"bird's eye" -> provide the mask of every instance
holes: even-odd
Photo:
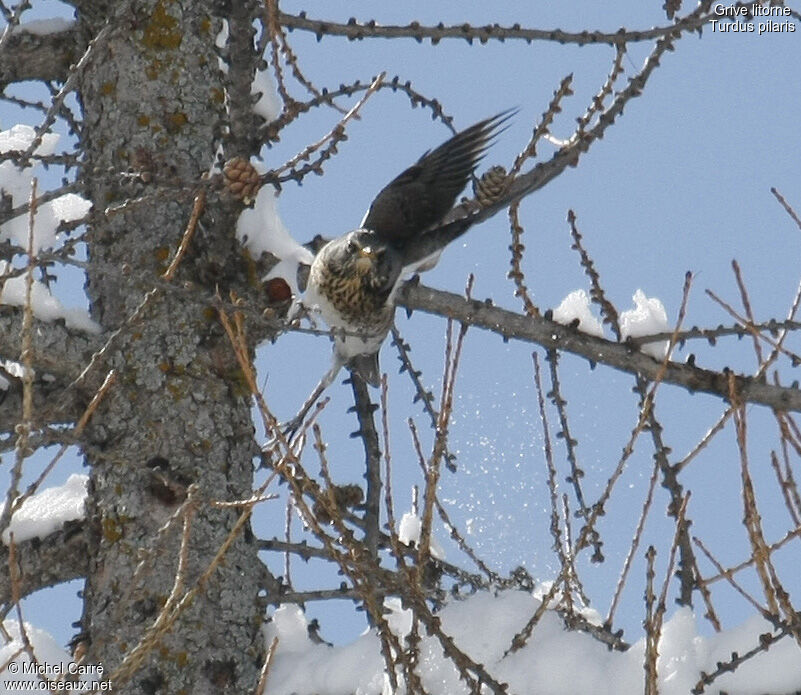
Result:
[[[355,240],[351,239],[348,241],[347,248],[348,252],[353,253],[355,253],[358,249],[358,245]]]

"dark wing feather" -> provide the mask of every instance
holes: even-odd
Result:
[[[442,220],[452,207],[472,176],[477,165],[500,126],[514,114],[510,111],[506,111],[478,123],[457,134],[434,150],[427,152],[412,166],[400,174],[381,191],[372,203],[360,227],[372,231],[383,240],[394,244],[413,237]]]

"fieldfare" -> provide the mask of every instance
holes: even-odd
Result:
[[[378,352],[392,325],[395,306],[394,296],[407,274],[432,267],[444,247],[465,232],[472,223],[469,218],[445,223],[444,219],[474,174],[476,167],[500,128],[513,114],[507,111],[482,121],[457,134],[435,149],[426,153],[379,192],[358,228],[325,244],[316,255],[311,266],[303,303],[307,308],[318,312],[332,331],[334,342],[333,364],[289,426],[293,431],[344,365],[372,386],[379,386]]]

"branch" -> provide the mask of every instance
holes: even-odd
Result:
[[[0,54],[0,91],[11,83],[29,80],[38,80],[64,82],[67,78],[71,65],[77,62],[86,49],[87,44],[77,26],[73,25],[61,31],[41,34],[19,29],[12,31]]]
[[[81,404],[75,399],[66,404],[60,403],[60,397],[70,380],[57,378],[50,380],[47,375],[43,378],[36,378],[33,383],[33,396],[34,428],[44,425],[76,421],[82,410]],[[0,375],[10,384],[7,390],[0,390],[0,434],[7,434],[13,432],[19,423],[21,417],[23,396],[22,379],[10,375],[4,370],[0,369]],[[52,437],[47,435],[42,437],[42,442],[52,443]]]
[[[33,347],[32,364],[37,376],[34,382],[34,410],[38,422],[70,421],[78,418],[86,403],[80,404],[81,396],[80,392],[73,392],[73,397],[65,403],[59,397],[66,387],[76,379],[91,356],[102,344],[101,336],[67,328],[62,320],[48,322],[34,320],[33,329],[35,337]],[[19,355],[22,324],[22,309],[11,306],[0,306],[0,358],[16,360]],[[11,383],[7,391],[0,391],[1,402],[0,413],[0,431],[11,431],[16,424],[18,415],[21,411],[21,380],[4,373],[4,378]],[[56,412],[55,406],[61,406],[60,412]],[[93,390],[92,385],[87,385],[89,391]]]
[[[16,557],[20,571],[20,592],[23,597],[36,591],[87,575],[90,555],[89,546],[85,531],[85,521],[69,521],[60,529],[42,539],[35,537],[26,541],[16,542]],[[9,570],[9,548],[0,542],[0,603],[8,603],[11,599],[11,586]]]
[[[67,327],[61,318],[51,321],[39,320],[34,317],[34,327],[35,339],[33,347],[33,368],[59,378],[75,378],[91,356],[103,343],[102,336]],[[0,305],[0,357],[16,359],[20,350],[19,336],[22,324],[22,309],[16,306]]]
[[[604,112],[600,113],[594,126],[589,129],[575,132],[562,148],[556,152],[550,160],[542,162],[514,178],[501,195],[489,205],[476,207],[476,201],[467,201],[453,208],[438,226],[432,230],[442,235],[456,238],[470,227],[492,217],[499,212],[543,187],[562,173],[568,166],[576,167],[583,152],[587,152],[593,143],[603,138],[605,132],[623,112],[625,106],[630,100],[641,96],[652,73],[660,64],[660,59],[666,52],[674,50],[674,38],[664,37],[656,43],[640,71],[629,79],[625,87],[617,93],[614,100]],[[696,13],[702,11],[700,6]]]
[[[365,452],[365,478],[367,482],[364,517],[365,525],[365,542],[367,550],[373,558],[378,559],[378,553],[380,530],[380,504],[381,482],[380,469],[381,451],[373,414],[379,405],[372,403],[367,385],[358,374],[351,372],[349,377],[354,395],[354,406],[348,410],[356,413],[359,423],[359,429],[351,434],[351,437],[362,439]]]
[[[253,22],[258,2],[240,0],[231,5],[228,18],[229,36],[225,50],[228,69],[226,76],[227,84],[230,136],[230,144],[226,150],[226,159],[236,156],[243,156],[247,158],[257,153],[261,144],[257,136],[258,129],[265,120],[254,112],[251,94],[251,86],[257,66],[258,57],[255,53],[253,37],[254,33]]]
[[[353,18],[344,23],[308,18],[304,11],[297,15],[279,12],[279,22],[291,30],[297,29],[314,33],[319,40],[324,36],[343,36],[350,40],[361,40],[367,38],[411,38],[419,42],[428,39],[433,45],[444,39],[460,39],[471,43],[475,40],[483,44],[489,41],[523,40],[529,43],[533,41],[548,41],[581,45],[596,44],[616,45],[621,43],[648,41],[683,31],[697,30],[715,16],[694,13],[690,17],[673,24],[641,31],[628,31],[623,27],[613,32],[592,31],[568,32],[557,29],[541,29],[525,28],[517,24],[506,27],[495,24],[474,27],[468,23],[446,26],[441,23],[435,26],[424,26],[415,21],[407,25],[381,25],[372,20],[362,23]]]
[[[467,300],[463,296],[430,288],[422,285],[414,286],[407,283],[399,292],[397,304],[410,310],[421,310],[489,330],[504,337],[538,344],[547,349],[557,349],[583,357],[594,363],[599,363],[634,375],[639,374],[650,380],[658,380],[662,367],[662,363],[643,353],[634,350],[628,345],[597,338],[544,318],[531,318],[475,300]],[[683,387],[691,392],[701,391],[729,401],[729,372],[708,370],[693,365],[668,362],[661,378],[662,382]],[[801,390],[769,385],[749,376],[735,375],[733,378],[737,394],[741,401],[766,405],[777,410],[801,411]]]

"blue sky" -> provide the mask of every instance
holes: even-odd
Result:
[[[566,213],[572,208],[609,296],[620,310],[632,307],[631,296],[638,287],[663,301],[672,324],[678,310],[685,271],[696,275],[686,323],[713,326],[731,321],[703,292],[708,287],[736,305],[738,296],[729,262],[739,260],[758,317],[784,317],[798,282],[798,231],[769,192],[773,185],[798,205],[801,164],[797,117],[801,96],[798,73],[799,46],[796,34],[750,35],[706,33],[683,37],[651,78],[642,97],[629,103],[622,117],[579,163],[523,204],[525,271],[535,302],[543,309],[557,306],[568,292],[588,286],[570,242]],[[556,566],[547,532],[548,501],[529,346],[503,344],[497,337],[474,331],[468,335],[450,444],[459,451],[459,474],[443,476],[442,493],[462,530],[469,524],[479,553],[507,569],[523,563],[538,580],[554,576]],[[509,165],[563,77],[573,72],[575,96],[565,101],[552,133],[565,138],[610,69],[614,50],[605,46],[576,47],[514,41],[472,47],[457,41],[418,45],[413,40],[348,42],[295,32],[289,36],[307,74],[319,85],[369,78],[384,69],[441,101],[460,128],[511,105],[522,109],[486,160]],[[430,122],[427,112],[407,109],[404,97],[379,94],[369,103],[324,177],[281,194],[282,218],[299,239],[342,232],[356,225],[375,192],[424,151],[447,137],[445,129]],[[630,2],[609,7],[591,3],[502,4],[352,3],[335,15],[321,3],[284,6],[285,11],[305,9],[311,17],[374,19],[382,23],[495,22],[564,30],[642,28],[665,24],[659,5]],[[598,493],[618,459],[637,417],[632,379],[566,356],[562,361],[562,383],[588,489]],[[686,473],[696,489],[690,509],[694,532],[711,542],[726,562],[744,557],[738,462],[731,429]],[[468,272],[477,275],[474,295],[513,309],[520,307],[505,276],[509,267],[508,228],[501,214],[452,245],[424,282],[451,291],[462,292]],[[601,527],[609,560],[601,566],[584,567],[591,597],[603,613],[638,516],[650,470],[652,450],[648,437],[642,438]],[[724,408],[719,400],[664,386],[657,407],[669,446],[682,457],[715,421]],[[269,393],[278,404],[284,391],[305,377],[311,390],[330,346],[309,347],[308,336],[289,336],[264,351]],[[397,320],[429,385],[439,385],[445,322],[416,314],[409,322],[400,311]],[[765,500],[775,494],[766,456],[776,436],[767,413],[751,407],[754,468],[764,481]],[[691,347],[703,365],[755,370],[751,345],[734,339],[712,351],[700,344]],[[638,564],[618,616],[629,637],[636,636],[642,617],[642,565]],[[334,432],[355,429],[348,386],[333,387],[327,414]],[[392,444],[408,447],[403,421],[411,409],[402,378],[389,403],[397,423]],[[395,500],[401,504],[418,467],[412,454],[395,457]],[[664,544],[666,496],[659,490],[640,556],[649,542]],[[360,449],[337,438],[341,463],[333,466],[347,480],[359,480]],[[624,62],[627,77],[639,69],[652,44],[633,44]],[[718,585],[730,619],[736,622],[750,611]],[[780,507],[765,510],[766,526],[786,524]],[[392,374],[397,363],[392,347],[384,346],[381,365]],[[282,144],[289,152],[297,145],[289,132]],[[286,368],[308,354],[308,367]],[[555,442],[557,459],[564,463],[562,444]],[[542,157],[551,157],[548,143],[540,144]]]
[[[707,287],[737,306],[738,295],[729,264],[734,257],[740,262],[758,318],[784,318],[799,281],[800,233],[769,192],[772,185],[801,210],[801,142],[798,125],[801,96],[799,33],[749,35],[707,32],[683,37],[651,78],[642,97],[629,103],[620,119],[579,163],[522,204],[527,285],[540,308],[556,307],[571,290],[589,287],[571,244],[565,213],[572,208],[610,299],[623,311],[638,288],[662,300],[672,324],[678,311],[685,271],[696,273],[686,325],[714,326],[732,321],[703,294]],[[483,558],[503,573],[522,563],[537,580],[550,580],[558,570],[548,532],[549,506],[530,345],[503,344],[497,336],[470,330],[465,346],[449,446],[458,453],[459,472],[442,474],[441,496],[454,520]],[[383,70],[442,102],[459,129],[510,106],[521,110],[485,160],[510,165],[565,74],[574,74],[573,92],[551,132],[566,138],[609,71],[615,51],[607,46],[578,47],[516,41],[472,46],[451,39],[434,47],[408,40],[350,42],[293,31],[289,38],[305,73],[319,87],[369,79]],[[370,100],[322,177],[308,178],[302,187],[287,186],[278,201],[283,220],[299,241],[340,234],[356,226],[377,190],[449,133],[424,110],[410,110],[405,96],[382,91]],[[406,2],[282,3],[282,10],[344,21],[350,16],[382,23],[497,23],[570,30],[642,29],[666,23],[660,2],[583,3]],[[616,463],[638,416],[632,378],[566,355],[561,362],[561,377],[588,497],[595,500]],[[695,489],[689,510],[693,529],[725,563],[747,557],[739,490],[739,461],[730,427],[687,471],[686,484]],[[476,275],[474,295],[519,310],[509,279],[508,225],[501,214],[453,244],[423,282],[449,291],[462,292],[468,272]],[[600,528],[609,560],[601,566],[580,565],[592,603],[604,614],[635,524],[653,462],[650,439],[642,436]],[[331,346],[326,339],[290,333],[259,352],[267,399],[281,417],[290,417],[328,366]],[[381,352],[382,368],[390,373],[394,487],[398,515],[406,509],[419,474],[405,421],[411,414],[424,431],[426,422],[389,344]],[[656,408],[676,457],[684,455],[724,411],[719,399],[662,386]],[[327,433],[332,471],[337,482],[361,482],[362,447],[345,435],[356,428],[350,390],[339,378],[329,392],[332,399],[321,419]],[[790,527],[766,458],[776,439],[775,425],[765,408],[748,408],[751,455],[768,538],[774,540]],[[440,387],[445,325],[442,319],[398,312],[398,324],[428,387]],[[268,166],[277,165],[332,128],[339,114],[318,109],[283,132],[280,145],[263,153]],[[728,339],[713,350],[698,343],[678,354],[697,353],[700,365],[753,372],[756,364],[749,340]],[[642,618],[643,565],[637,562],[617,618],[628,639],[636,638]],[[349,604],[336,608],[312,606],[322,617],[324,636],[344,640],[364,625]],[[661,577],[672,527],[665,519],[666,494],[659,488],[639,558],[650,541],[658,545]],[[721,614],[734,624],[750,614],[750,608],[718,584]],[[282,533],[284,511],[276,504],[264,509],[256,530],[262,536]],[[332,586],[340,580],[332,574],[298,566],[293,574],[298,584]],[[53,599],[44,598],[30,609],[52,616],[45,626],[67,639],[71,630],[52,609]],[[652,46],[646,42],[631,45],[624,63],[626,77],[636,73]],[[566,491],[563,443],[554,441],[562,491]],[[790,569],[801,560],[797,543],[780,558]],[[9,127],[19,116],[0,103],[0,126]],[[540,154],[547,159],[554,151],[543,141]],[[448,560],[463,562],[449,545]],[[783,367],[786,383],[798,377]]]
[[[641,98],[630,102],[620,120],[575,168],[529,198],[522,207],[527,282],[540,308],[556,307],[568,292],[588,286],[571,245],[565,213],[572,208],[609,296],[621,310],[631,307],[631,296],[638,287],[662,300],[672,323],[678,310],[685,271],[696,273],[686,324],[708,326],[731,322],[702,292],[707,287],[736,304],[737,293],[729,262],[739,259],[758,317],[784,316],[798,283],[798,231],[768,191],[774,185],[791,201],[799,197],[800,150],[796,115],[801,102],[797,70],[799,44],[794,34],[753,36],[708,33],[685,36],[662,61]],[[451,442],[460,452],[460,472],[442,479],[442,497],[451,501],[453,517],[477,531],[469,540],[502,568],[523,564],[540,580],[555,574],[547,531],[548,502],[529,346],[503,345],[497,337],[471,331],[467,340]],[[518,42],[471,47],[454,40],[434,47],[409,40],[349,42],[296,33],[289,35],[304,70],[318,84],[334,84],[388,70],[428,96],[437,96],[460,128],[506,107],[519,106],[521,110],[486,160],[508,165],[564,76],[573,72],[575,96],[563,103],[563,113],[552,128],[555,137],[566,137],[609,71],[614,50],[605,46],[576,47]],[[448,137],[423,111],[405,108],[405,97],[379,94],[370,102],[323,178],[285,191],[280,200],[283,219],[300,240],[317,233],[335,234],[353,227],[377,190],[424,151]],[[429,4],[351,3],[336,16],[320,4],[295,4],[313,17],[375,19],[381,23],[491,21],[565,30],[639,28],[665,24],[658,3],[618,3],[612,8],[591,3],[536,3],[488,7],[485,3]],[[637,418],[631,379],[566,356],[562,361],[562,384],[589,490],[605,483]],[[690,511],[694,532],[711,541],[730,562],[742,556],[740,521],[738,459],[729,430],[687,477],[697,488]],[[514,309],[519,307],[505,274],[509,267],[508,228],[500,215],[449,247],[438,267],[423,278],[426,283],[459,293],[469,272],[476,274],[474,295]],[[603,613],[638,515],[651,465],[651,442],[643,437],[622,481],[616,508],[601,523],[609,559],[603,566],[586,568],[591,595]],[[665,440],[682,457],[723,411],[719,400],[662,386],[657,411],[666,427]],[[308,347],[308,336],[289,336],[264,351],[269,393],[280,394],[305,377],[310,390],[321,367],[285,368],[304,353],[312,366],[323,360],[330,346]],[[439,383],[445,322],[416,314],[408,323],[400,311],[397,319],[430,386]],[[692,345],[704,365],[754,371],[751,346],[735,340],[712,351]],[[765,454],[775,435],[765,412],[751,408],[754,467],[769,475]],[[633,637],[642,618],[642,574],[635,571],[619,621]],[[333,387],[328,416],[334,428],[352,431],[356,419],[343,413],[350,403],[348,387]],[[646,532],[646,545],[670,532],[663,515],[667,497],[659,491]],[[399,422],[393,444],[404,446],[408,398],[393,389],[390,407]],[[408,469],[416,470],[415,458],[395,456],[396,502],[402,503]],[[632,45],[624,63],[627,76],[639,69],[652,44]],[[352,455],[343,454],[342,478],[358,480],[360,451],[352,442]],[[392,373],[396,360],[391,346],[382,351],[382,367]],[[733,621],[748,612],[734,599],[726,604]],[[546,159],[552,152],[544,142],[539,150]],[[282,146],[296,147],[289,132]],[[765,495],[774,494],[766,477]]]

